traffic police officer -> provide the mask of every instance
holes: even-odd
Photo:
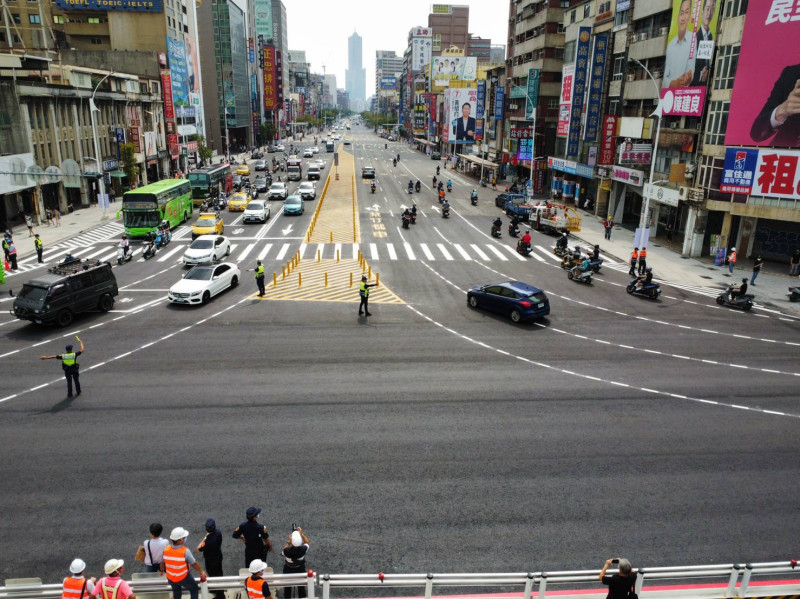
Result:
[[[261,260],[257,260],[257,267],[250,270],[255,273],[255,278],[259,291],[258,297],[263,297],[265,294],[265,271]]]
[[[38,233],[35,236],[34,242],[38,260],[38,263],[43,263],[42,255],[43,251],[43,243]]]
[[[637,263],[639,256],[639,248],[635,247],[631,254],[630,259],[630,263],[629,276],[636,276],[636,271]]]
[[[80,351],[74,353],[72,344],[66,345],[66,351],[64,354],[49,356],[41,356],[40,360],[57,359],[62,360],[62,367],[65,373],[67,382],[68,392],[67,398],[73,398],[73,379],[75,384],[76,397],[81,394],[81,389],[79,381],[79,366],[76,359],[85,351],[83,342],[77,337],[76,338],[80,345]]]
[[[359,291],[360,297],[359,315],[366,314],[366,316],[371,316],[371,314],[368,310],[368,306],[369,288],[377,285],[375,284],[367,284],[367,275],[362,275]]]
[[[246,516],[247,520],[239,525],[233,533],[233,538],[242,540],[245,545],[245,566],[248,567],[253,560],[258,559],[266,561],[267,552],[272,549],[272,546],[266,526],[262,525],[258,523],[258,517],[261,512],[259,508],[251,507],[246,510]]]

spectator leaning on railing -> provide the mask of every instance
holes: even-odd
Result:
[[[631,565],[629,560],[622,558],[614,558],[606,560],[599,576],[599,580],[610,588],[606,599],[638,599],[634,589],[637,575],[636,571],[632,570]],[[606,575],[607,569],[613,565],[618,565],[618,572],[612,575]]]

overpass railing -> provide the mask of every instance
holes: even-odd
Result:
[[[600,570],[575,570],[510,573],[463,573],[321,574],[310,571],[306,574],[268,574],[265,578],[272,589],[306,586],[308,599],[317,599],[317,590],[321,588],[321,599],[350,596],[358,589],[416,589],[427,599],[434,597],[434,591],[449,588],[468,587],[486,593],[517,588],[522,599],[544,599],[547,593],[557,590],[559,594],[569,594],[570,589],[582,594],[590,593],[605,594],[598,579]],[[800,578],[795,560],[777,562],[747,563],[639,568],[635,589],[641,598],[649,595],[661,597],[667,594],[725,599],[768,596],[800,595]],[[62,584],[42,584],[40,579],[8,579],[0,590],[0,599],[56,599],[61,597]],[[165,578],[156,574],[136,574],[130,582],[133,592],[142,599],[169,599],[171,592]],[[228,599],[247,599],[243,583],[248,574],[247,570],[240,570],[239,575],[211,578],[200,587],[204,599],[215,591],[225,591]],[[684,585],[696,585],[687,590]]]

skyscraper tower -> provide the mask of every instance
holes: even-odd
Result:
[[[362,38],[355,32],[348,39],[348,67],[346,71],[345,84],[351,103],[357,103],[366,101],[366,71],[363,66],[362,57]]]

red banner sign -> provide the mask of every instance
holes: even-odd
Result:
[[[613,115],[607,115],[604,119],[602,135],[602,144],[598,164],[603,165],[610,165],[614,163],[614,156],[617,121],[617,117]]]
[[[278,108],[278,93],[277,95],[278,83],[276,73],[275,48],[270,46],[264,46],[264,67],[263,71],[264,81],[264,104],[265,110],[274,110]]]
[[[164,116],[166,120],[174,120],[175,116],[172,94],[171,75],[169,70],[162,70],[161,73],[162,91],[164,103]]]

